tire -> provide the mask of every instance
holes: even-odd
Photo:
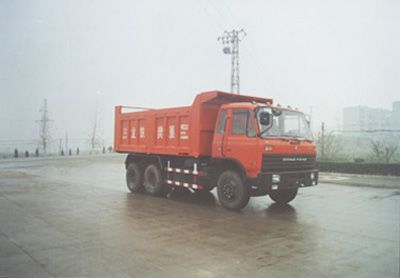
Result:
[[[233,210],[240,210],[246,206],[250,198],[248,189],[243,181],[242,177],[237,173],[231,170],[227,170],[221,174],[218,180],[217,185],[217,190],[218,198],[220,202],[225,208]]]
[[[298,188],[294,188],[296,189],[290,189],[271,191],[269,194],[270,198],[278,204],[286,204],[293,200],[296,196],[298,191]]]
[[[133,193],[135,193],[139,192],[143,190],[143,173],[141,169],[137,163],[130,163],[127,168],[126,173],[126,181],[128,189]]]
[[[164,184],[162,179],[162,175],[160,169],[156,165],[152,164],[151,164],[146,167],[146,168],[144,172],[144,185],[145,191],[149,194],[154,196],[158,196],[162,194],[164,190]]]

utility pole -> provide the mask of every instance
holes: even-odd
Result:
[[[59,151],[61,155],[63,153],[63,149],[62,144],[63,146],[62,142],[62,138],[60,138],[59,141]]]
[[[91,128],[91,133],[89,139],[89,141],[91,148],[92,153],[98,145],[100,145],[102,140],[101,139],[99,135],[99,100],[98,100],[101,95],[101,91],[97,91],[95,100],[94,111],[94,116]]]
[[[231,71],[231,93],[235,93],[240,94],[240,87],[239,64],[239,42],[248,34],[242,29],[240,30],[224,31],[222,36],[218,37],[218,41],[222,41],[224,54],[231,54],[231,64],[232,62]]]
[[[38,111],[41,112],[41,116],[39,120],[36,122],[39,122],[40,127],[39,128],[39,144],[45,155],[47,151],[50,139],[49,126],[49,122],[51,121],[48,115],[47,103],[47,99],[44,99],[43,107]]]
[[[98,117],[97,112],[97,102],[96,104],[94,118],[94,119],[92,127],[92,131],[90,139],[91,150],[94,151],[95,148],[97,143],[98,143],[97,132]]]
[[[68,151],[68,134],[66,131],[65,136],[65,152],[67,155]]]
[[[321,158],[324,159],[325,157],[325,141],[324,143],[325,139],[325,125],[323,121],[321,124]]]

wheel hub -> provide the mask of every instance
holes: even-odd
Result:
[[[131,188],[137,181],[137,176],[134,172],[130,172],[129,174],[128,172],[128,184]]]
[[[222,192],[225,197],[227,200],[231,200],[235,199],[235,198],[237,194],[236,190],[236,186],[231,182],[226,182],[222,187]]]
[[[154,173],[149,173],[148,178],[148,184],[153,187],[155,186],[156,181],[156,177]]]

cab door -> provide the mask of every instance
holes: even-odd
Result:
[[[248,176],[256,177],[258,173],[260,163],[258,153],[258,145],[259,141],[256,135],[255,124],[255,119],[253,111],[245,109],[232,109],[231,115],[228,119],[228,129],[225,133],[223,152],[225,157],[233,158],[241,163],[245,169]]]
[[[223,147],[224,149],[224,143],[226,135],[227,124],[228,118],[228,110],[224,109],[219,112],[219,114],[213,138],[212,152],[212,156],[215,157],[222,157],[224,156],[224,152]]]

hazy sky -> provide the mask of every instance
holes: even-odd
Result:
[[[83,141],[88,137],[96,100],[99,106],[102,136],[111,142],[113,134],[113,106],[119,104],[161,107],[189,105],[198,92],[215,89],[229,91],[230,73],[230,57],[222,54],[222,47],[216,38],[226,29],[244,28],[248,35],[240,45],[241,92],[253,95],[271,97],[277,102],[298,107],[308,113],[312,105],[315,122],[326,121],[331,128],[336,128],[344,106],[365,105],[391,109],[391,101],[400,100],[400,1],[350,1],[265,1],[216,0],[148,1],[0,1],[0,140],[37,139],[39,110],[44,98],[48,99],[49,112],[52,119],[52,138],[59,138],[67,132],[72,141]]]

